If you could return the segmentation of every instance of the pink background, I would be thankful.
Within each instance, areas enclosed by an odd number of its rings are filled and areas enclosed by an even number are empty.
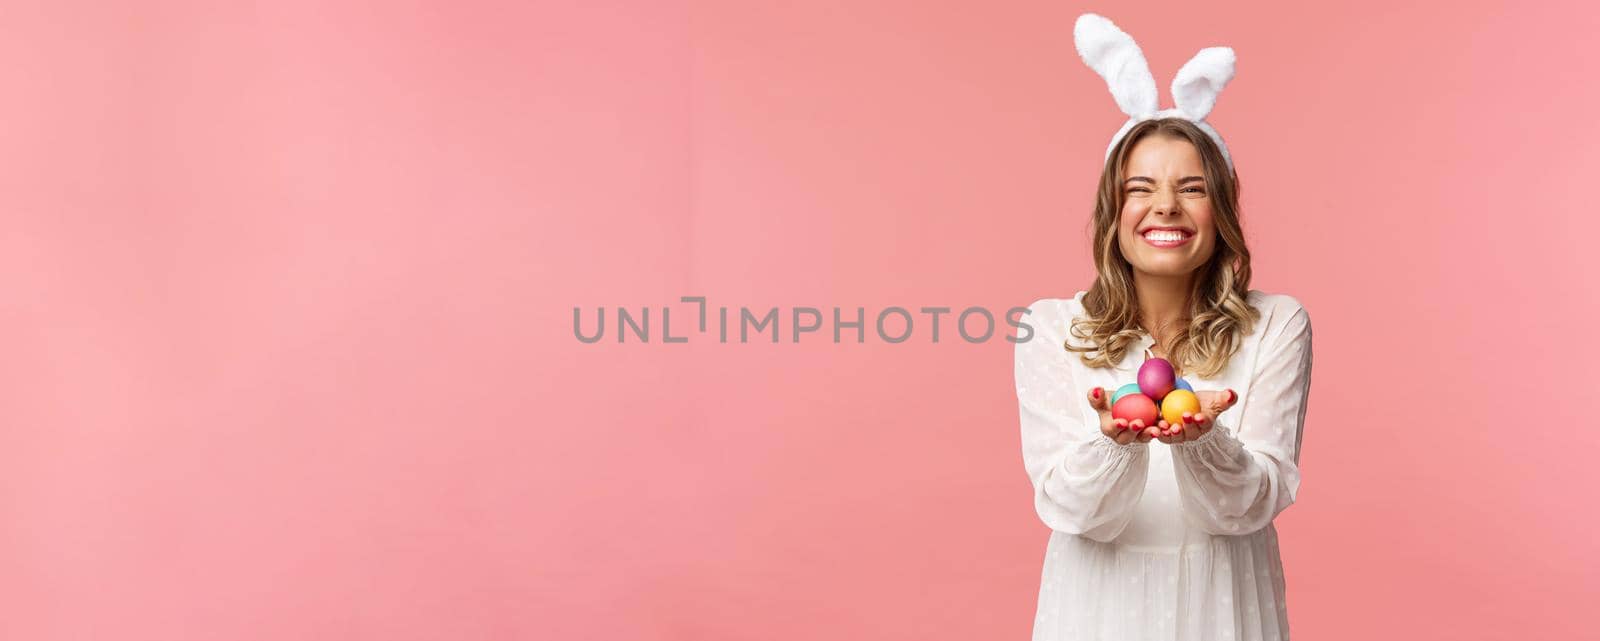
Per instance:
[[[1071,21],[1085,9],[1107,14],[1142,42],[1160,86],[1201,46],[1233,45],[1241,61],[1212,118],[1238,160],[1258,290],[1294,294],[1311,310],[1318,343],[1299,503],[1280,518],[1295,638],[1568,638],[1595,630],[1597,431],[1582,411],[1593,400],[1596,182],[1596,11],[1580,3],[1144,4],[848,2],[774,4],[734,2],[535,4],[67,4],[8,8],[0,25],[0,275],[5,346],[0,406],[0,639],[1024,639],[1030,631],[1045,540],[1021,465],[1009,342],[903,343],[581,344],[572,336],[572,307],[661,307],[693,294],[730,307],[1013,306],[1086,288],[1092,275],[1085,225],[1104,144],[1122,120],[1103,84],[1073,53]]]

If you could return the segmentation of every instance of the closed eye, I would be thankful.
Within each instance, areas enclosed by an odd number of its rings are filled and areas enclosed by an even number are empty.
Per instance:
[[[1180,189],[1180,193],[1197,193],[1201,194],[1205,193],[1203,188],[1195,187]],[[1127,190],[1131,193],[1134,192],[1151,193],[1150,189],[1143,187],[1134,187]]]

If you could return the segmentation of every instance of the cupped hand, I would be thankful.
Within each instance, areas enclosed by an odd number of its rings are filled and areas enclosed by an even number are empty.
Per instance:
[[[1129,421],[1112,416],[1109,392],[1103,388],[1097,387],[1089,391],[1088,395],[1091,406],[1095,408],[1099,414],[1101,432],[1119,444],[1127,444],[1136,440],[1140,442],[1148,442],[1157,436],[1158,430],[1155,425],[1145,425],[1142,420]]]
[[[1173,444],[1197,440],[1214,428],[1214,418],[1234,405],[1238,399],[1238,395],[1231,389],[1217,391],[1199,391],[1195,393],[1202,411],[1194,413],[1184,412],[1180,423],[1172,424],[1163,419],[1158,421],[1156,428],[1157,432],[1155,438],[1164,443]]]

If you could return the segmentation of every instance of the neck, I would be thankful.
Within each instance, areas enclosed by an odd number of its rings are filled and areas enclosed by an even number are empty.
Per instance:
[[[1189,306],[1189,291],[1191,275],[1173,276],[1158,276],[1135,271],[1134,280],[1140,313],[1140,320],[1145,330],[1161,344],[1165,343],[1164,339],[1172,330],[1185,322]]]

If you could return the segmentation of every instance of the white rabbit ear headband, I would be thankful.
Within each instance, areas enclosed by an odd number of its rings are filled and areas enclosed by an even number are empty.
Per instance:
[[[1234,76],[1235,52],[1229,47],[1209,47],[1201,50],[1178,71],[1171,86],[1171,92],[1177,107],[1158,111],[1158,91],[1146,59],[1134,39],[1103,16],[1087,12],[1077,19],[1074,31],[1076,49],[1086,64],[1105,79],[1118,106],[1130,118],[1113,137],[1106,153],[1108,158],[1117,144],[1135,124],[1143,120],[1176,117],[1192,121],[1217,144],[1231,172],[1234,164],[1221,137],[1204,119],[1214,107],[1218,94]]]

